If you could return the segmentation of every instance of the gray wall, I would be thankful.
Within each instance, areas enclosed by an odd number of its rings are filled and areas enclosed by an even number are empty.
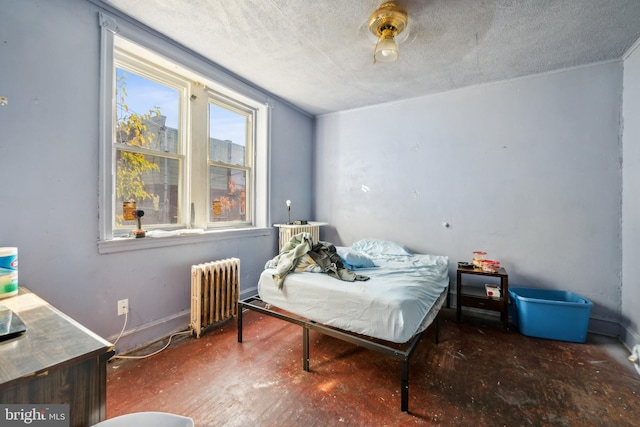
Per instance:
[[[623,269],[621,337],[626,344],[630,347],[640,343],[640,282],[637,271],[638,261],[640,257],[640,112],[640,50],[637,43],[624,62],[624,85],[623,108],[624,129],[623,134],[623,184],[622,239],[623,254],[622,263]]]
[[[116,300],[129,298],[130,311],[127,329],[118,347],[119,351],[131,349],[187,326],[190,300],[190,266],[195,263],[234,256],[241,258],[241,286],[243,292],[251,292],[266,261],[277,253],[277,233],[270,228],[257,237],[227,239],[154,249],[132,251],[103,255],[98,254],[98,179],[99,59],[100,31],[97,7],[85,0],[15,1],[0,0],[0,95],[8,96],[9,104],[0,108],[0,246],[17,246],[19,250],[19,284],[37,293],[58,308],[105,338],[116,337],[125,319],[116,315]],[[272,170],[294,173],[297,180],[284,179],[281,172],[270,180],[271,222],[286,222],[285,199],[292,199],[301,218],[311,213],[311,180],[313,119],[273,97],[270,157]],[[211,78],[224,75],[211,64],[201,63],[202,68],[211,70]],[[290,161],[291,155],[297,159],[293,165]]]
[[[316,124],[316,217],[330,223],[326,237],[346,246],[361,238],[374,237],[401,241],[416,251],[450,256],[451,274],[457,261],[471,260],[473,250],[486,250],[491,258],[500,260],[510,275],[511,285],[571,290],[594,301],[589,329],[617,335],[621,309],[621,191],[620,130],[623,63],[614,62],[471,88],[319,117]]]

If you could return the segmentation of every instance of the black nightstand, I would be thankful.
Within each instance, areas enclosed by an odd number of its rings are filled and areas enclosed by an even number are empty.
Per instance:
[[[500,312],[505,331],[508,331],[509,321],[509,311],[508,275],[505,269],[501,268],[494,272],[486,272],[479,268],[457,268],[456,309],[456,317],[458,322],[460,322],[461,316],[461,307],[465,306],[487,310]],[[462,275],[473,275],[495,277],[500,278],[501,298],[496,298],[488,297],[484,288],[476,286],[462,286]]]

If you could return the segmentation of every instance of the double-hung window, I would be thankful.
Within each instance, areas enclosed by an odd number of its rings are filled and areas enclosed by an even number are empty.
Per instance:
[[[133,227],[137,227],[137,212],[144,211],[142,218],[146,227],[161,228],[187,225],[181,200],[184,196],[184,182],[189,179],[185,161],[188,155],[184,99],[189,90],[189,81],[178,77],[145,61],[129,55],[125,51],[117,50],[115,65],[116,80],[114,90],[115,104],[113,131],[113,190],[115,198],[113,208],[113,236],[129,234]]]
[[[266,157],[268,102],[257,100],[218,84],[213,80],[116,34],[107,33],[109,43],[103,43],[103,95],[105,99],[101,167],[101,242],[136,236],[136,230],[140,227],[152,235],[172,235],[192,232],[255,228],[266,224],[266,196],[258,193],[266,188]]]

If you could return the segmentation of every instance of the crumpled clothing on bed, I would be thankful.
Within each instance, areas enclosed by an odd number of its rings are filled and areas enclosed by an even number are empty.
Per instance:
[[[306,232],[302,232],[293,236],[281,250],[278,255],[266,263],[265,269],[276,269],[276,273],[272,275],[278,289],[282,289],[284,280],[287,274],[293,270],[300,271],[304,271],[323,272],[337,279],[345,281],[361,281],[368,280],[369,277],[356,274],[345,268],[341,258],[337,253],[335,246],[327,242],[320,242],[314,246],[311,234]]]
[[[305,232],[294,235],[291,238],[276,257],[266,263],[265,268],[271,268],[276,269],[276,273],[272,275],[275,282],[279,289],[282,289],[284,280],[287,274],[295,268],[300,258],[308,253],[313,248],[312,234]]]
[[[335,246],[333,244],[326,242],[318,242],[311,250],[308,254],[322,269],[323,272],[334,278],[345,281],[365,281],[370,278],[367,276],[357,274],[345,267],[341,258],[337,253]]]

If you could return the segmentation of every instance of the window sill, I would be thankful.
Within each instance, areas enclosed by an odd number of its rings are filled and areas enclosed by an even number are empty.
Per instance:
[[[206,231],[200,234],[192,234],[175,236],[157,237],[133,238],[118,238],[111,240],[104,240],[98,241],[98,250],[99,254],[106,254],[163,247],[202,243],[241,238],[251,238],[255,237],[268,236],[273,233],[273,228],[252,228],[248,229],[239,229],[217,230]]]

